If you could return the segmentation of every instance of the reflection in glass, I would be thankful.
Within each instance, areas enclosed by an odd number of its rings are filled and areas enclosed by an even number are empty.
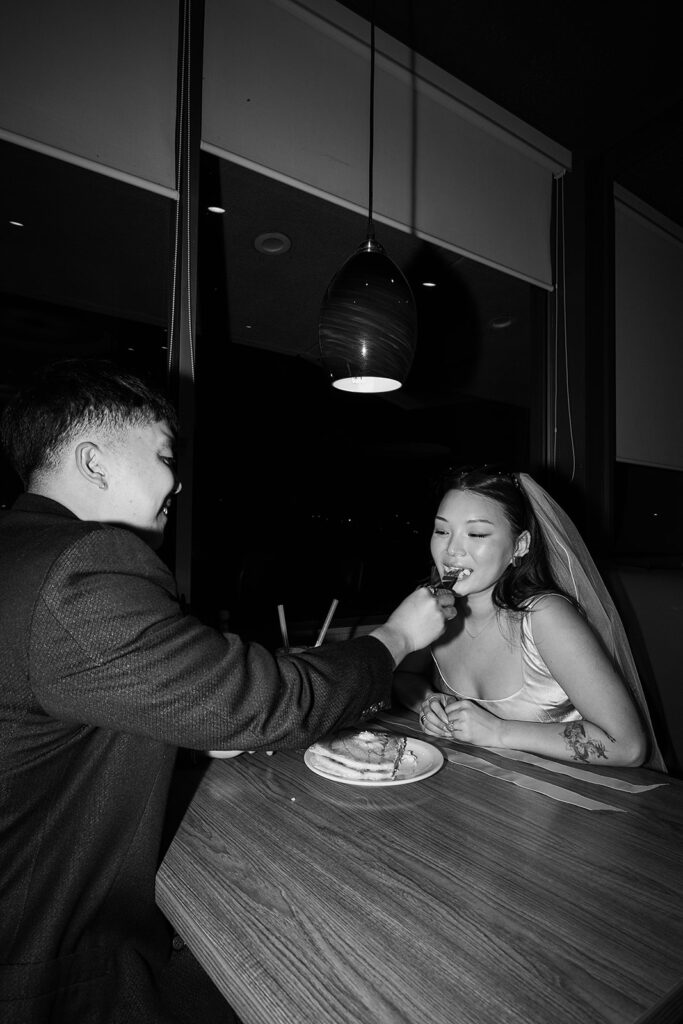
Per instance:
[[[208,615],[227,614],[234,628],[276,647],[279,641],[277,604],[285,605],[288,622],[318,629],[333,598],[339,599],[335,622],[358,615],[383,617],[429,572],[428,549],[438,478],[453,461],[501,461],[525,469],[537,458],[531,425],[539,364],[538,309],[546,298],[538,289],[395,230],[375,226],[414,290],[418,311],[418,349],[407,383],[398,391],[380,395],[356,395],[333,390],[319,356],[317,327],[321,298],[344,253],[352,250],[363,226],[363,217],[233,164],[203,154],[202,191],[230,211],[227,217],[201,219],[199,245],[199,334],[197,348],[197,426],[195,476],[193,589]],[[271,257],[255,248],[254,239],[268,231],[284,232],[293,242],[287,253]],[[513,315],[509,329],[495,330],[488,323],[503,312]]]

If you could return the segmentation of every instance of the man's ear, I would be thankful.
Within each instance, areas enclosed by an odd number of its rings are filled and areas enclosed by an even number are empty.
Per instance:
[[[97,444],[90,442],[80,442],[75,449],[75,456],[78,472],[90,483],[101,489],[106,489],[108,485],[106,468],[103,463],[102,454]]]

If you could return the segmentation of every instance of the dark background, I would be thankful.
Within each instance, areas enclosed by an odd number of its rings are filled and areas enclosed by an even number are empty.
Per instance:
[[[277,638],[276,603],[285,603],[289,620],[321,624],[333,596],[340,599],[338,618],[384,614],[428,570],[428,542],[437,481],[449,464],[499,461],[543,477],[547,296],[541,290],[390,229],[378,228],[378,238],[412,283],[419,309],[419,351],[407,387],[389,396],[353,396],[331,390],[317,357],[317,314],[325,285],[365,234],[364,218],[205,154],[201,155],[197,355],[197,420],[194,453],[193,608],[211,619],[228,610],[232,626],[273,643]],[[575,178],[596,166],[677,224],[683,225],[681,83],[677,27],[659,4],[640,8],[634,18],[618,6],[481,3],[467,7],[446,2],[374,0],[377,31],[386,31],[573,152]],[[173,204],[167,199],[0,140],[0,404],[38,363],[69,355],[104,355],[165,386]],[[621,464],[614,469],[614,523],[608,547],[595,554],[681,563],[682,472]],[[293,240],[290,252],[273,258],[253,248],[258,234],[278,230]],[[10,502],[20,486],[4,462],[0,467],[1,504]],[[344,5],[367,19],[373,6],[360,0]],[[216,200],[229,210],[224,218],[206,212]],[[499,316],[511,319],[508,329],[493,326]],[[163,555],[173,561],[172,531]],[[424,279],[436,279],[437,289],[423,289]]]

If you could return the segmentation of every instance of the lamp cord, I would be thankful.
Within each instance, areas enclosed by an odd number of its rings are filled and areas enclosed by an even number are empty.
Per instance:
[[[369,171],[368,194],[368,217],[367,236],[369,240],[374,240],[373,205],[373,176],[374,154],[374,102],[375,80],[375,33],[374,4],[373,0],[371,11],[371,33],[370,56],[370,114],[369,123],[370,127],[369,150]]]

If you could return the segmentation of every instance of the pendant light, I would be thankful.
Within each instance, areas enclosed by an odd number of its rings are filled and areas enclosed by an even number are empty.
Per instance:
[[[373,218],[374,85],[375,71],[375,27],[373,13],[371,23],[369,183],[367,238],[347,260],[331,281],[324,296],[319,321],[319,345],[323,364],[330,374],[333,387],[344,391],[362,393],[379,393],[399,389],[408,375],[415,351],[417,324],[415,300],[407,279],[387,255],[382,245],[375,240]]]

